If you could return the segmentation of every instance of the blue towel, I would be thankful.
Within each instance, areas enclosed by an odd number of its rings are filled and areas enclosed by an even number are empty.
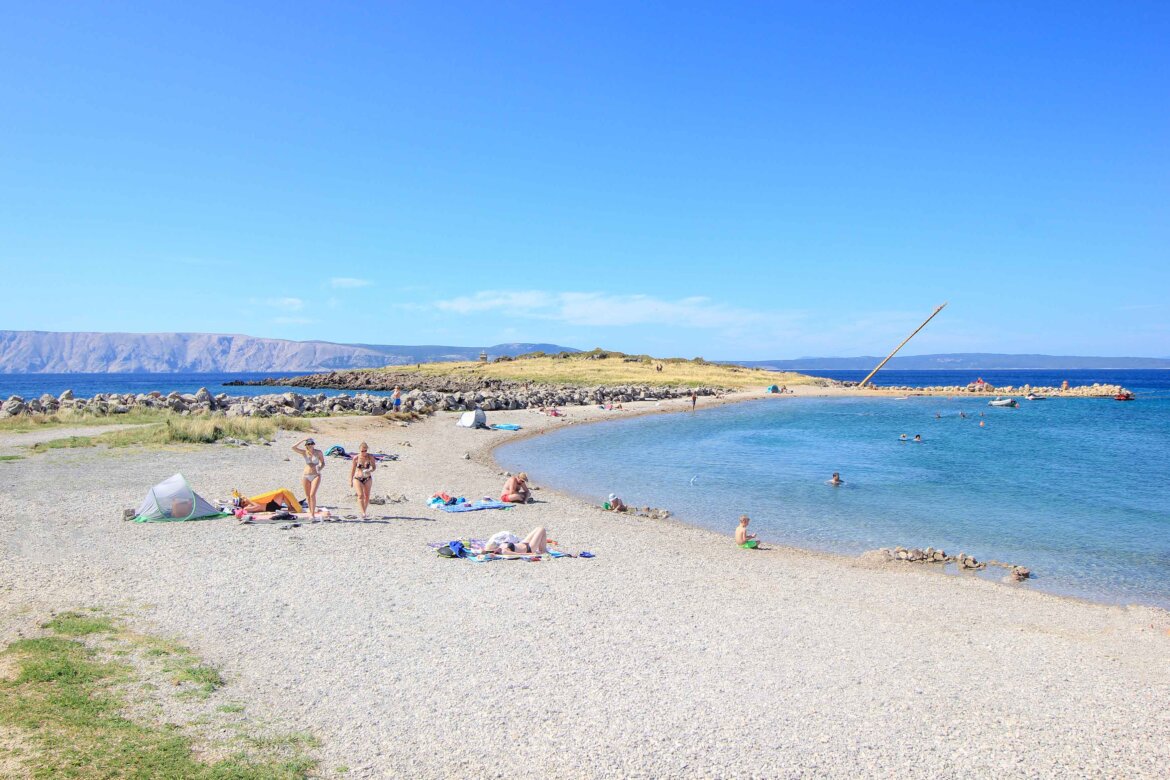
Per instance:
[[[482,510],[499,509],[507,509],[512,508],[515,504],[497,501],[486,502],[466,503],[451,505],[438,505],[438,508],[446,512],[466,512]]]
[[[494,424],[489,427],[495,430],[516,431],[521,429],[521,426],[516,424]]]

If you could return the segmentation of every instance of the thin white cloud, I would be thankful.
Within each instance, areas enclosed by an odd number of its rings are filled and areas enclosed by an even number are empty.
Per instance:
[[[280,297],[278,298],[265,298],[261,299],[253,298],[249,301],[250,305],[262,307],[277,308],[287,311],[301,311],[304,307],[304,300],[294,297]]]
[[[736,329],[761,325],[770,321],[770,316],[764,313],[728,306],[700,296],[668,300],[640,294],[614,294],[591,292],[553,292],[531,290],[527,291],[480,291],[471,295],[435,302],[439,310],[464,315],[492,312],[518,317],[551,320],[579,326],[624,326],[652,324],[704,329]]]
[[[369,280],[347,277],[334,277],[330,279],[330,286],[335,289],[351,289],[371,286],[372,282]]]

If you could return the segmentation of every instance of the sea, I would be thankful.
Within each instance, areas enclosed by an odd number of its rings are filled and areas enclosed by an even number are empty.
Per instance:
[[[1170,606],[1170,371],[1147,370],[982,371],[977,374],[995,385],[1119,384],[1134,392],[1137,400],[1077,399],[1020,400],[1019,408],[990,408],[985,397],[807,398],[776,396],[689,413],[628,417],[520,440],[495,451],[504,467],[527,470],[537,484],[555,486],[599,505],[611,491],[633,505],[669,508],[679,520],[731,535],[741,513],[752,517],[751,529],[767,542],[850,555],[882,547],[928,547],[1026,566],[1035,577],[1025,586],[1100,602]],[[965,385],[976,378],[976,372],[894,371],[879,373],[879,384],[890,386]],[[864,371],[809,371],[820,376],[859,382]],[[993,567],[976,574],[954,574],[1001,579],[1006,571]],[[826,482],[837,471],[846,484],[834,488]],[[922,436],[922,443],[903,442],[900,435]]]

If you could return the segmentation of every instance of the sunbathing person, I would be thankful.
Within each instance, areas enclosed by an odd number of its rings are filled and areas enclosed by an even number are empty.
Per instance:
[[[527,483],[528,476],[525,471],[508,478],[504,486],[500,499],[502,502],[517,503],[528,503],[531,499],[531,491]]]
[[[250,499],[242,497],[236,500],[237,507],[247,513],[254,514],[279,511],[282,507],[274,499],[264,503],[257,502]]]
[[[624,512],[627,508],[622,499],[612,492],[608,497],[608,501],[611,511]]]
[[[556,541],[548,538],[545,527],[535,527],[522,541],[510,532],[503,531],[493,535],[484,546],[484,552],[502,555],[517,554],[547,554],[549,544],[555,545]]]

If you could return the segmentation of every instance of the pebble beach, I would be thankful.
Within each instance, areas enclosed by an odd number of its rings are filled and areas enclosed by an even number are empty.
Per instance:
[[[179,471],[209,500],[285,486],[299,492],[300,465],[289,447],[304,434],[282,432],[273,445],[57,450],[0,464],[0,644],[9,642],[51,610],[98,606],[120,609],[135,627],[181,639],[222,670],[240,697],[269,718],[319,736],[322,776],[369,777],[1165,777],[1170,752],[1170,613],[1150,607],[1105,606],[903,564],[777,548],[748,552],[730,543],[738,511],[728,508],[726,536],[673,521],[609,513],[542,484],[535,503],[506,510],[447,514],[426,507],[432,493],[497,498],[505,476],[491,449],[516,437],[638,412],[682,411],[690,401],[629,402],[623,412],[576,406],[556,418],[526,410],[492,411],[491,422],[520,424],[521,434],[457,428],[457,412],[443,412],[406,426],[374,416],[313,419],[316,442],[398,454],[378,469],[372,492],[395,500],[371,507],[375,519],[310,524],[288,530],[225,519],[183,523],[124,523],[122,509],[137,507],[148,487]],[[512,531],[522,536],[539,524],[569,553],[590,550],[596,558],[479,563],[439,558],[427,543]],[[329,459],[318,500],[341,515],[357,513],[346,462]],[[0,435],[0,454],[17,452],[50,432]]]

